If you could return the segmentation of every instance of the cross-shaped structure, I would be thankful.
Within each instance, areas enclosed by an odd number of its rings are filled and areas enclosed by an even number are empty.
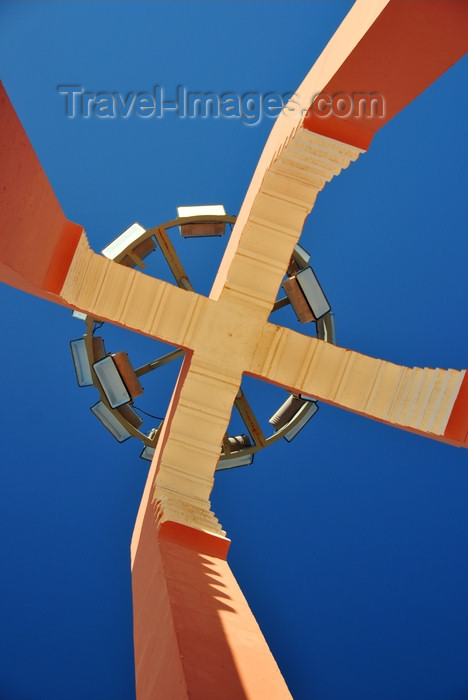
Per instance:
[[[142,274],[93,252],[81,227],[66,220],[43,171],[5,95],[2,91],[3,173],[6,178],[7,205],[2,211],[0,278],[11,285],[184,349],[186,355],[159,439],[137,519],[132,546],[137,699],[216,698],[222,681],[227,686],[222,698],[286,698],[290,695],[225,561],[229,542],[210,506],[210,494],[222,444],[242,377],[245,373],[397,427],[460,446],[468,445],[468,380],[465,370],[408,368],[342,348],[271,323],[269,316],[306,218],[323,186],[366,151],[375,132],[465,52],[463,25],[467,9],[460,2],[404,3],[358,1],[298,90],[294,102],[306,108],[279,115],[251,182],[209,298]],[[314,106],[317,94],[349,94],[358,91],[385,95],[385,116],[322,117]],[[384,40],[395,31],[400,37],[397,47],[390,48]],[[412,29],[417,26],[420,45],[415,49]]]

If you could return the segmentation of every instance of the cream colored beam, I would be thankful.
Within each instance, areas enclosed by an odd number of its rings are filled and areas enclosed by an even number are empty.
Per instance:
[[[222,442],[228,426],[234,401],[238,391],[241,379],[240,374],[233,373],[228,369],[222,373],[211,368],[195,354],[188,359],[189,371],[179,380],[175,395],[176,410],[169,413],[156,457],[159,462],[153,498],[159,523],[169,520],[219,535],[225,534],[210,509],[209,499],[213,484],[215,470],[220,454]]]
[[[301,392],[321,400],[390,424],[436,437],[443,436],[463,379],[465,371],[422,368],[409,368],[371,357],[312,338],[272,324],[265,327],[263,341],[258,348],[250,369],[252,373],[286,387],[292,391]]]
[[[159,463],[155,484],[154,498],[159,522],[170,520],[216,534],[224,534],[217,520],[211,512],[209,499],[214,479],[214,474],[241,380],[243,370],[250,364],[264,325],[256,306],[249,306],[243,301],[224,299],[217,302],[211,301],[204,310],[204,314],[196,319],[186,337],[187,344],[194,349],[184,363],[185,370],[175,390],[173,403],[175,410],[169,410],[160,448],[155,456]]]
[[[262,311],[264,319],[268,317],[276,298],[281,281],[284,276],[293,250],[301,234],[305,219],[313,207],[318,193],[329,181],[359,156],[361,150],[326,137],[317,135],[299,128],[275,156],[258,189],[229,268],[220,297],[229,297],[257,305]]]
[[[245,234],[253,206],[259,193],[266,174],[280,154],[299,131],[303,132],[301,125],[314,96],[321,93],[380,15],[388,4],[388,0],[357,0],[313,66],[295,92],[295,103],[289,103],[291,108],[280,113],[268,138],[249,186],[211,292],[210,298],[218,299],[224,287],[230,284],[231,265],[241,239]],[[296,231],[298,237],[301,231]]]
[[[172,344],[185,347],[190,344],[198,319],[204,315],[206,307],[213,303],[206,298],[178,288],[172,285],[117,263],[93,252],[90,248],[85,234],[83,233],[61,292],[62,299],[72,306],[94,317],[106,320]]]

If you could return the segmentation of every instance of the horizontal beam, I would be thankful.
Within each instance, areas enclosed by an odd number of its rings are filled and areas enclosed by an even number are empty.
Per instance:
[[[467,400],[458,400],[462,386],[467,387],[466,371],[451,369],[410,368],[368,356],[271,324],[265,328],[263,339],[253,360],[249,373],[285,387],[290,391],[304,394],[382,422],[435,439],[460,446],[466,446],[466,434],[468,430]],[[454,411],[461,416],[455,423],[449,419]],[[463,413],[460,401],[465,408]]]

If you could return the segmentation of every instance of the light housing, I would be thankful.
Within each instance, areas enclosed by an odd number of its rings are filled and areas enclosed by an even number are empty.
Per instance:
[[[296,415],[290,422],[292,423],[296,418],[300,416],[298,422],[293,425],[290,430],[285,433],[284,438],[290,443],[293,439],[307,423],[317,412],[319,410],[319,406],[315,400],[307,400],[299,410]]]
[[[131,267],[142,266],[140,262],[156,248],[156,244],[153,238],[151,237],[145,239],[146,229],[138,223],[135,222],[102,250],[102,254],[111,260],[115,260],[121,264]],[[126,250],[127,254],[123,255]]]
[[[310,255],[300,244],[296,244],[293,253],[292,257],[296,262],[301,269],[305,269],[309,264],[310,259]]]
[[[132,399],[134,399],[143,394],[143,388],[139,381],[138,377],[130,362],[127,352],[121,351],[111,355],[116,367],[125,386]]]
[[[250,438],[247,434],[241,434],[241,435],[229,437],[227,442],[229,443],[231,452],[229,454],[239,451],[246,447],[250,447],[252,444]]]
[[[310,266],[296,274],[296,279],[299,284],[316,320],[319,319],[331,310],[331,308],[319,282],[312,268]]]
[[[292,394],[291,394],[275,413],[269,420],[269,423],[274,426],[275,432],[281,429],[293,419],[304,404],[306,400]]]
[[[225,223],[214,221],[200,221],[196,222],[192,222],[180,225],[180,233],[185,238],[215,236],[222,236],[225,232]],[[203,205],[199,206],[182,206],[177,208],[178,218],[199,217],[225,217],[226,213],[223,205]]]
[[[87,316],[87,314],[83,312],[77,310],[73,310],[72,314],[73,318],[75,318],[86,322]]]
[[[140,458],[141,458],[148,461],[152,461],[155,453],[155,448],[147,445],[145,445],[141,453],[140,454]]]
[[[219,460],[215,471],[219,471],[233,468],[238,467],[252,465],[254,456],[253,452],[245,455],[240,455],[236,457],[228,457],[224,459]]]
[[[292,254],[286,274],[290,277],[296,274],[300,270],[304,269],[308,266],[311,255],[299,244],[296,244]]]
[[[100,421],[104,426],[119,442],[123,442],[132,436],[123,426],[108,407],[101,401],[100,401],[90,407],[92,412]]]
[[[77,382],[80,387],[92,386],[93,384],[91,369],[88,358],[85,337],[70,341],[70,346]]]
[[[93,385],[93,379],[87,351],[86,339],[83,337],[78,339],[70,341],[70,345],[77,381],[80,387]],[[91,340],[92,346],[92,356],[95,362],[101,359],[106,355],[103,338],[98,336],[93,336]]]
[[[302,270],[298,271],[295,275],[284,281],[282,285],[285,292],[289,299],[298,319],[302,323],[313,321],[317,321],[330,311],[330,306],[314,272],[310,266]]]
[[[113,356],[107,356],[92,365],[94,369],[97,377],[109,403],[112,409],[117,407],[130,402],[131,397],[123,380],[117,368]]]

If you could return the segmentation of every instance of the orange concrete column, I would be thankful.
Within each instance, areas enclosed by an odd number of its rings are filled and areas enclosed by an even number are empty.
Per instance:
[[[413,0],[409,2],[391,0],[387,3],[356,3],[347,19],[351,27],[353,16],[370,12],[380,4],[383,8],[361,39],[341,64],[331,79],[321,90],[320,94],[332,98],[341,95],[346,99],[361,94],[380,95],[382,99],[379,111],[370,116],[369,105],[359,107],[359,99],[355,100],[348,115],[336,114],[327,97],[319,104],[320,96],[315,98],[304,120],[303,127],[308,130],[366,150],[375,133],[454,64],[463,57],[468,49],[468,3],[455,0]],[[347,106],[344,102],[342,108],[347,112]],[[435,104],[434,109],[441,107]]]
[[[22,290],[61,303],[57,295],[61,289],[83,230],[80,226],[67,220],[44,171],[3,87],[0,82],[0,280]]]
[[[158,528],[152,502],[148,498],[132,544],[132,573],[136,688],[138,700],[291,700],[290,693],[253,615],[226,561],[229,540],[176,523],[167,521]],[[146,496],[152,494],[153,469],[150,474]]]

